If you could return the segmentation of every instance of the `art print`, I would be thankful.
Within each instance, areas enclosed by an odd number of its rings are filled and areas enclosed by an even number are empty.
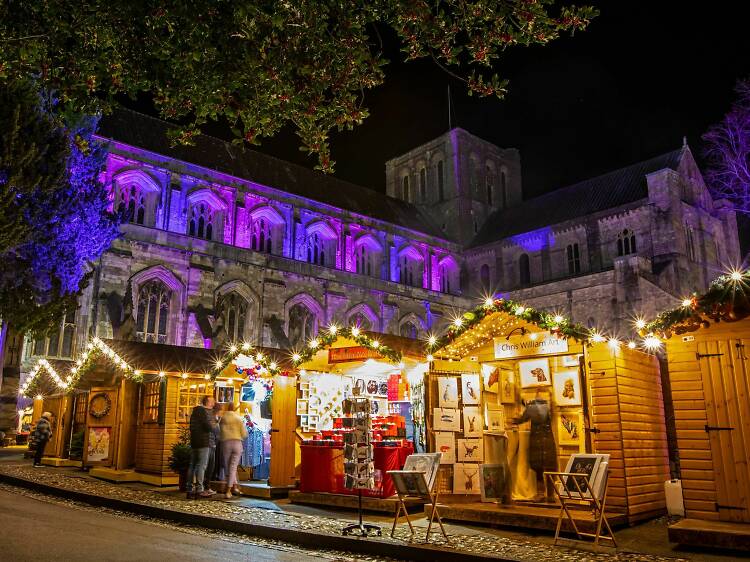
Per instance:
[[[420,453],[418,454],[412,454],[408,456],[405,462],[403,470],[408,471],[422,472],[425,476],[425,480],[429,488],[431,489],[435,479],[440,462],[440,453]]]
[[[458,463],[454,465],[453,494],[480,494],[479,473],[479,465],[470,463],[464,464]]]
[[[480,375],[478,374],[465,373],[461,375],[461,383],[462,401],[464,405],[472,405],[480,403]]]
[[[501,464],[482,464],[480,467],[480,480],[481,502],[500,503],[505,499],[508,480],[508,474],[506,473],[505,466]]]
[[[505,431],[505,415],[504,406],[496,404],[487,404],[486,420],[488,431],[501,433]]]
[[[400,495],[405,496],[409,495],[414,496],[427,496],[429,492],[428,486],[423,473],[402,471],[389,471],[388,473],[391,477],[395,487]]]
[[[464,437],[481,437],[483,434],[484,424],[480,408],[476,406],[466,406],[463,411],[463,420],[464,424],[463,431]]]
[[[581,397],[580,378],[577,370],[558,372],[554,376],[554,387],[555,401],[558,406],[577,406],[582,404]]]
[[[448,408],[434,408],[433,415],[433,429],[437,431],[461,431],[461,420],[459,410]]]
[[[484,459],[483,454],[483,439],[479,438],[474,439],[458,439],[457,453],[458,461],[462,463],[471,462],[483,462]]]
[[[571,456],[565,471],[571,474],[585,474],[588,478],[589,483],[593,484],[599,464],[604,459],[605,455],[591,454],[579,454]],[[568,477],[564,479],[565,481],[565,488],[571,492],[578,492],[579,490],[584,493],[588,491],[588,487],[583,478]]]
[[[510,403],[515,403],[515,376],[513,372],[508,370],[500,370],[500,402],[505,404]]]
[[[91,427],[89,430],[87,448],[87,461],[92,462],[103,461],[107,459],[109,455],[110,437],[110,427]]]
[[[558,440],[560,445],[579,445],[582,432],[582,416],[577,412],[560,412],[557,417],[557,422]]]
[[[458,381],[457,377],[438,377],[438,405],[442,408],[458,408]]]
[[[521,379],[521,384],[522,388],[538,387],[543,386],[548,386],[552,384],[549,366],[549,361],[547,358],[537,359],[518,362]]]
[[[456,461],[455,446],[455,435],[451,432],[435,432],[435,450],[442,454],[440,464],[454,464]]]
[[[498,393],[500,378],[500,369],[492,365],[488,365],[482,365],[482,379],[484,391],[490,393]]]

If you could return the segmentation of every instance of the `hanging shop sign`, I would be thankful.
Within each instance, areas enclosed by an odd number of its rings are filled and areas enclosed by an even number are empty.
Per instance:
[[[494,338],[494,355],[496,359],[503,359],[535,355],[550,355],[568,352],[568,342],[566,338],[561,338],[548,332],[533,332],[518,336],[514,336],[509,339],[503,338]]]
[[[328,353],[328,360],[329,364],[344,362],[352,362],[369,359],[370,358],[381,358],[380,354],[375,350],[362,346],[355,346],[353,347],[329,348]]]

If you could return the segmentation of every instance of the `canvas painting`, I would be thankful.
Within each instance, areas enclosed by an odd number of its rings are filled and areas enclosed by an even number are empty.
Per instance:
[[[477,406],[468,406],[463,409],[463,420],[464,424],[463,431],[464,437],[480,437],[483,435],[484,423],[482,417],[481,409]]]
[[[438,405],[442,408],[458,408],[458,381],[457,377],[438,377],[438,384],[439,400]]]
[[[581,435],[583,430],[582,425],[582,416],[577,412],[562,412],[557,415],[558,424],[557,425],[559,445],[579,445]]]
[[[484,392],[494,393],[498,393],[500,378],[500,369],[492,365],[485,365],[487,364],[481,366],[482,372],[483,386]]]
[[[488,431],[495,432],[505,432],[505,414],[503,405],[493,404],[487,404],[486,419]]]
[[[501,464],[482,464],[480,467],[480,480],[481,502],[502,503],[506,493],[508,475],[506,473],[505,466]]]
[[[461,384],[462,400],[464,405],[475,405],[480,403],[480,374],[465,373],[461,375]]]
[[[451,432],[435,432],[435,450],[442,454],[440,464],[454,464],[456,461],[455,446],[455,435]]]
[[[462,463],[467,462],[483,462],[483,438],[477,438],[475,439],[458,439],[457,453],[458,461]]]
[[[479,473],[479,469],[480,465],[473,463],[462,464],[458,463],[454,465],[453,494],[480,494]]]
[[[554,378],[554,387],[555,401],[558,406],[576,406],[581,405],[581,396],[580,379],[578,371],[573,370],[555,373]]]
[[[409,455],[406,459],[403,470],[421,472],[425,473],[425,480],[429,488],[431,489],[435,479],[440,462],[440,453],[419,453]]]
[[[522,388],[536,387],[543,386],[548,386],[552,384],[549,366],[549,361],[547,358],[537,359],[518,362],[521,379],[521,384]]]
[[[433,413],[433,429],[437,431],[461,431],[461,425],[460,410],[449,408],[434,408]]]
[[[500,379],[499,387],[500,393],[500,403],[515,403],[515,377],[513,371],[505,370],[501,370],[499,375]]]
[[[109,455],[110,435],[110,427],[90,427],[89,432],[87,448],[87,460],[91,462],[107,460]]]

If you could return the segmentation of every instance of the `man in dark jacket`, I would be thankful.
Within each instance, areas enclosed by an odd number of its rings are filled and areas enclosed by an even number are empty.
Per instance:
[[[49,412],[44,412],[39,420],[33,433],[32,438],[35,444],[34,467],[38,467],[42,466],[41,462],[47,442],[50,440],[52,433],[52,427],[50,421],[53,415]]]
[[[204,479],[210,451],[209,447],[210,435],[214,431],[215,419],[213,413],[214,399],[210,396],[204,396],[200,404],[193,409],[190,420],[190,427],[192,455],[187,475],[187,498],[192,499],[199,497],[209,497],[214,494],[204,488]]]

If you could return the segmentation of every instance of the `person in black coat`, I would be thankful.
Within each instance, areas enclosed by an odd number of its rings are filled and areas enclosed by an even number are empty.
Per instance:
[[[204,490],[204,480],[210,452],[210,436],[215,426],[215,417],[213,413],[213,409],[215,402],[212,396],[204,396],[200,404],[193,409],[190,420],[190,442],[192,451],[190,464],[187,474],[187,498],[192,499],[199,497],[209,497],[213,495],[212,491]]]
[[[32,439],[35,446],[35,450],[33,466],[38,467],[42,466],[41,462],[47,442],[49,441],[52,435],[52,429],[51,420],[53,416],[50,412],[44,412],[37,423],[34,431],[32,434]]]

